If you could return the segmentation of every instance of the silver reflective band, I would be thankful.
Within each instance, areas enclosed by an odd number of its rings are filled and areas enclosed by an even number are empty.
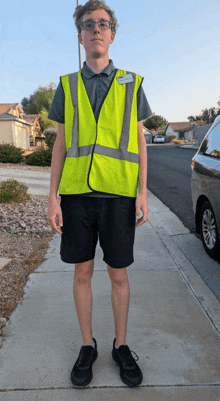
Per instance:
[[[117,159],[123,160],[139,164],[139,156],[138,154],[122,150],[123,149],[116,149],[108,147],[103,146],[98,144],[94,145],[83,146],[78,148],[77,150],[77,154],[76,156],[74,151],[74,156],[72,156],[72,150],[70,147],[67,153],[66,157],[78,157],[87,156],[92,153],[107,156],[112,158]]]
[[[71,94],[71,97],[74,109],[74,117],[72,129],[72,136],[71,147],[68,149],[66,157],[71,157],[75,158],[88,155],[94,153],[110,157],[135,163],[139,164],[139,158],[138,154],[131,152],[127,151],[129,140],[130,123],[132,103],[134,94],[135,84],[135,73],[127,73],[132,75],[133,81],[126,85],[126,91],[125,108],[124,113],[122,130],[120,140],[119,149],[115,149],[97,144],[94,144],[86,146],[78,147],[78,80],[78,73],[74,73],[69,75],[69,82]]]

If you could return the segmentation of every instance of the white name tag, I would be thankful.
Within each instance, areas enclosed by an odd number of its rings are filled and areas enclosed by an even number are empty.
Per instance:
[[[133,82],[133,79],[132,74],[125,74],[127,75],[118,76],[117,79],[118,83],[121,84],[132,82]]]

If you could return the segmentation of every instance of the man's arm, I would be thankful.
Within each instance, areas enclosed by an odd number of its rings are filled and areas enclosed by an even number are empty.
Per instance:
[[[65,124],[58,123],[58,131],[56,140],[53,149],[51,167],[50,187],[50,191],[48,201],[48,209],[47,220],[49,221],[51,228],[57,232],[57,233],[62,234],[62,230],[57,226],[56,221],[56,216],[58,219],[58,224],[61,228],[63,224],[61,208],[57,201],[57,194],[64,164],[66,155],[65,134]]]
[[[136,217],[137,221],[136,223],[136,227],[140,226],[147,221],[147,219],[149,212],[148,204],[147,199],[147,154],[146,141],[143,133],[142,122],[143,121],[139,121],[138,124],[138,136],[139,158],[139,194],[136,199]],[[141,216],[140,211],[142,210],[143,215]]]

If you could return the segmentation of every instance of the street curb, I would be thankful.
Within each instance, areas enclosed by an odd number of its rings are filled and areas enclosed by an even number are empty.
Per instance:
[[[164,228],[153,228],[159,237],[163,244],[170,254],[174,261],[179,271],[187,285],[189,289],[194,296],[197,301],[200,305],[205,314],[208,318],[212,326],[220,337],[220,306],[219,302],[215,296],[212,292],[204,282],[200,275],[196,271],[194,267],[188,259],[186,255],[181,251]]]

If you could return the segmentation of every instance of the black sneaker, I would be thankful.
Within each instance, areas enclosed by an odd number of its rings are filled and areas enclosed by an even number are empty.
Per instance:
[[[113,345],[112,356],[114,360],[116,363],[116,365],[120,367],[120,376],[122,381],[127,385],[131,387],[134,387],[140,385],[143,379],[143,376],[141,371],[135,360],[130,352],[134,352],[137,358],[136,360],[140,359],[139,358],[134,351],[130,351],[129,347],[126,345],[122,345],[117,349],[116,350],[115,345],[116,339],[114,339]]]
[[[97,348],[97,344],[95,339],[93,338],[95,345],[95,347],[83,345],[80,350],[79,356],[71,372],[71,376],[70,377],[74,387],[77,387],[82,388],[88,385],[91,381],[93,376],[92,369],[92,365],[95,361],[96,360],[98,355]]]

